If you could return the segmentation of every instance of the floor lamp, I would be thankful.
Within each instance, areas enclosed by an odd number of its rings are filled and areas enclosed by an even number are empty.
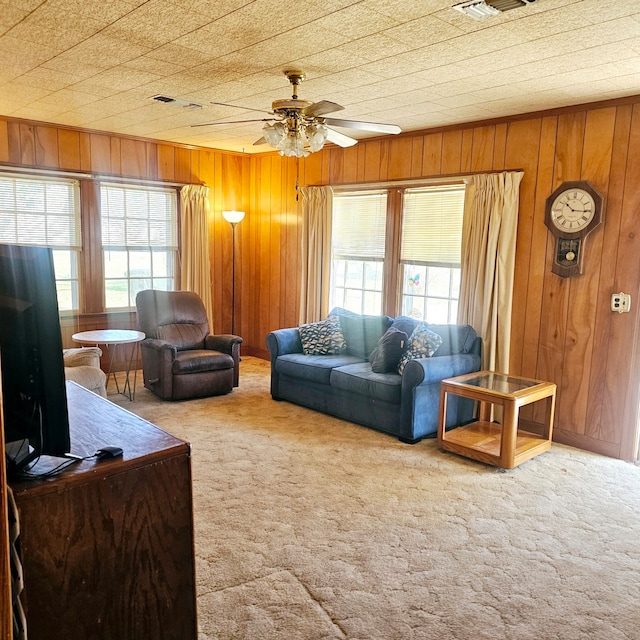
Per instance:
[[[244,219],[245,213],[244,211],[237,211],[233,210],[231,211],[223,211],[222,214],[225,220],[231,224],[232,228],[232,328],[231,333],[235,335],[235,246],[236,242],[235,237],[236,225]]]

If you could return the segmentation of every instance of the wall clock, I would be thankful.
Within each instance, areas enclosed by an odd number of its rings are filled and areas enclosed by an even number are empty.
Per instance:
[[[603,198],[588,181],[569,181],[560,185],[546,200],[545,223],[555,238],[555,247],[552,265],[552,272],[562,277],[567,277],[582,274],[583,270],[584,248],[586,236],[602,222]]]

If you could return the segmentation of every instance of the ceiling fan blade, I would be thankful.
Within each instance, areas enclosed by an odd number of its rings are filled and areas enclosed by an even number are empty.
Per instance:
[[[324,123],[331,126],[336,126],[346,128],[358,129],[367,131],[390,134],[397,134],[403,130],[397,125],[377,123],[373,123],[360,121],[345,120],[330,118],[323,118]]]
[[[227,103],[217,102],[213,102],[213,101],[209,103],[211,104],[221,106],[231,107],[233,108],[253,111],[272,114],[274,112],[270,111],[266,111],[261,109],[256,109],[243,106],[235,105]]]
[[[220,125],[233,124],[240,123],[263,122],[269,122],[275,120],[274,118],[264,118],[260,119],[241,120],[231,121],[219,121],[206,123],[202,123],[190,125],[192,127],[198,127]]]
[[[335,103],[323,100],[318,102],[311,105],[303,110],[304,115],[313,117],[335,112],[344,109],[344,107]]]
[[[263,145],[268,144],[265,138],[263,137],[259,138],[261,139],[256,140],[253,144],[255,146]]]
[[[327,129],[328,134],[327,136],[327,140],[339,146],[344,147],[349,147],[357,144],[357,140],[331,129]]]

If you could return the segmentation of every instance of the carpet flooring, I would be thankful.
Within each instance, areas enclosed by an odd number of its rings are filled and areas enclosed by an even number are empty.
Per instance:
[[[559,445],[508,473],[440,450],[433,439],[410,446],[384,434],[287,403],[273,401],[269,394],[269,362],[245,356],[241,365],[240,386],[227,396],[172,403],[160,401],[139,383],[135,401],[109,394],[110,399],[192,444],[197,596],[200,640],[343,640],[485,639],[498,640],[640,639],[640,466]]]

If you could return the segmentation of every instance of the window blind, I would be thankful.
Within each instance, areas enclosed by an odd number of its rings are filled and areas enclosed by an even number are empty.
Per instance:
[[[79,183],[75,180],[51,178],[24,178],[19,176],[4,175],[0,177],[0,242],[12,244],[45,246],[57,249],[79,250],[81,246],[81,234],[79,196]]]
[[[332,234],[332,253],[334,258],[347,259],[383,259],[385,254],[385,241],[387,196],[386,192],[370,192],[366,194],[356,193],[334,195],[333,201]]]
[[[461,264],[461,244],[465,189],[464,185],[445,186],[407,190],[404,195],[401,254],[401,261],[406,262],[448,266]]]
[[[149,248],[169,250],[177,250],[177,197],[174,189],[112,185],[103,183],[100,188],[101,194],[101,212],[102,244],[107,249],[124,249]]]

